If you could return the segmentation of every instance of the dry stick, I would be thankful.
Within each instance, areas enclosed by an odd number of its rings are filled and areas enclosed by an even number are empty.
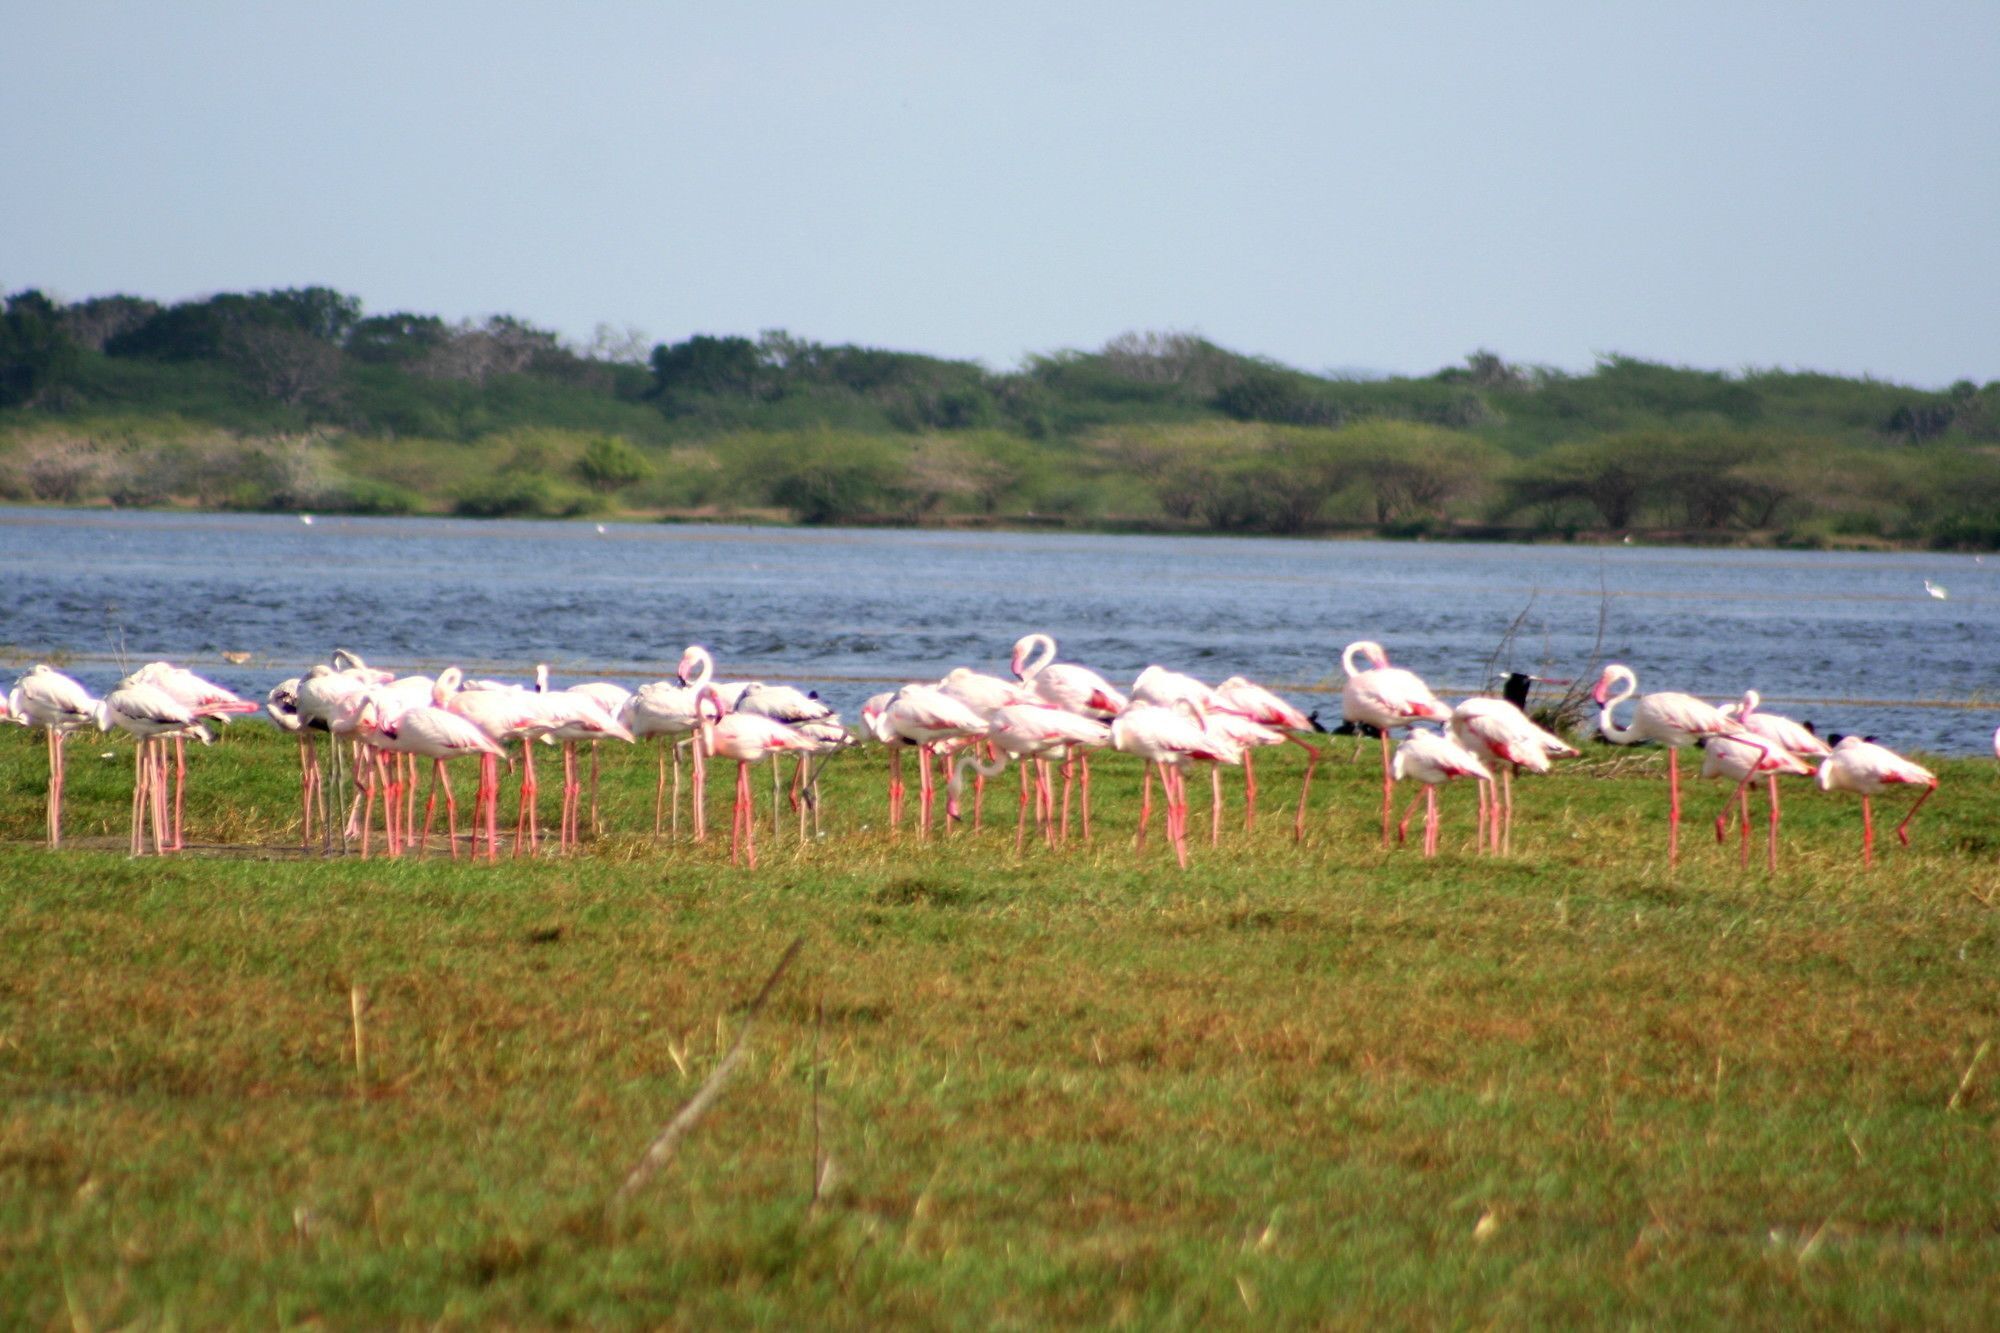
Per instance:
[[[819,1052],[824,1013],[823,998],[816,1000],[813,1051],[811,1069],[812,1089],[812,1132],[813,1136],[811,1202],[815,1208],[820,1200],[823,1175],[821,1148],[821,1129],[819,1099],[820,1081]]]
[[[1950,1099],[1946,1108],[1948,1112],[1956,1112],[1970,1085],[1975,1071],[1991,1044],[1991,1039],[1981,1043],[1964,1073],[1956,1090]]]
[[[362,1018],[366,1005],[366,997],[362,987],[357,982],[351,986],[350,1003],[352,1018],[357,1091],[365,1095],[366,1087],[365,1058],[365,1038]]]
[[[656,1136],[606,1207],[606,1222],[610,1221],[618,1209],[659,1171],[669,1164],[681,1140],[694,1128],[720,1094],[723,1085],[741,1059],[748,1034],[774,988],[805,943],[801,935],[791,943],[747,1009],[731,1047],[701,1087]]]

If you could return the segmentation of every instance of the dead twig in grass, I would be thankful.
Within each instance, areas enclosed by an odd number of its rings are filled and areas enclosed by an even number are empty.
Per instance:
[[[730,1048],[700,1088],[656,1136],[606,1207],[606,1222],[611,1221],[623,1204],[671,1161],[681,1141],[696,1126],[717,1099],[725,1082],[741,1060],[748,1035],[775,987],[805,943],[801,935],[790,944],[749,1005]]]
[[[1986,1054],[1992,1042],[1988,1039],[1980,1044],[1975,1052],[1946,1108],[1948,1112],[1957,1112],[1971,1084],[1975,1071]]]
[[[357,1094],[365,1096],[367,1089],[367,1082],[365,1062],[365,1039],[363,1016],[367,1006],[367,997],[361,985],[356,983],[351,985],[350,1002],[352,1021],[354,1057]]]

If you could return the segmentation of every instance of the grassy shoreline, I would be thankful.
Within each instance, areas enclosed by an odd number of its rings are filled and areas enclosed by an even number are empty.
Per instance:
[[[1500,862],[1469,854],[1471,792],[1449,790],[1444,856],[1377,851],[1374,756],[1339,745],[1321,770],[1304,845],[1288,839],[1297,770],[1282,756],[1259,771],[1268,804],[1252,837],[1236,821],[1181,874],[1157,843],[1133,860],[1136,771],[1102,764],[1095,846],[1011,857],[1012,775],[989,790],[987,831],[923,842],[882,832],[880,757],[844,759],[829,772],[826,840],[768,842],[760,873],[730,869],[725,847],[650,846],[651,756],[606,754],[605,836],[578,857],[500,863],[293,859],[296,761],[268,729],[243,727],[190,760],[189,835],[202,846],[272,849],[132,862],[112,849],[40,850],[41,747],[20,732],[0,734],[0,922],[10,963],[0,983],[0,1309],[11,1326],[496,1326],[949,1326],[1609,1322],[1978,1326],[2000,1315],[1999,1080],[1993,979],[2000,956],[2000,797],[1989,764],[1950,760],[1908,847],[1861,872],[1855,806],[1800,787],[1788,793],[1783,869],[1744,874],[1703,828],[1721,793],[1697,787],[1679,871],[1661,865],[1662,765],[1630,755],[1520,785],[1517,856]],[[760,980],[797,937],[806,946],[748,1042],[749,1058],[669,1168],[608,1225],[603,1207],[651,1137],[714,1069]],[[122,847],[130,751],[90,742],[71,752],[72,836]],[[364,1069],[355,1070],[353,987],[364,991]],[[815,1070],[818,1144],[833,1168],[814,1203]]]

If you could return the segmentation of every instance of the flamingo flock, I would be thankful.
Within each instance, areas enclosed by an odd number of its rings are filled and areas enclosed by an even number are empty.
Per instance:
[[[869,698],[851,729],[816,694],[778,683],[715,680],[715,657],[700,645],[685,651],[673,678],[629,690],[605,680],[554,687],[543,665],[531,684],[467,679],[455,666],[433,678],[380,671],[347,650],[272,688],[261,706],[177,666],[155,661],[131,673],[101,699],[47,664],[31,667],[0,706],[0,720],[44,731],[48,757],[47,844],[61,846],[66,740],[79,732],[121,730],[136,740],[130,850],[133,855],[181,850],[187,740],[211,743],[209,727],[258,710],[299,740],[300,846],[371,854],[378,809],[385,852],[427,856],[442,790],[448,854],[495,861],[502,855],[501,767],[513,768],[517,785],[510,855],[535,856],[543,845],[535,747],[559,747],[563,766],[554,850],[566,854],[583,844],[586,824],[582,746],[588,745],[588,830],[601,833],[597,796],[601,744],[653,742],[659,752],[651,836],[680,836],[684,765],[692,770],[691,838],[707,840],[706,768],[717,758],[736,761],[730,861],[756,867],[758,819],[750,769],[769,761],[773,834],[782,830],[780,762],[792,762],[789,798],[803,840],[820,819],[819,770],[838,753],[871,742],[886,754],[888,831],[903,831],[906,751],[917,767],[916,837],[929,838],[964,822],[964,788],[973,785],[971,829],[982,828],[984,787],[1011,763],[1020,769],[1014,840],[1018,855],[1031,835],[1050,846],[1093,838],[1090,756],[1107,750],[1141,760],[1141,802],[1132,844],[1144,853],[1159,779],[1166,841],[1181,868],[1190,865],[1189,768],[1207,766],[1210,845],[1222,843],[1224,769],[1242,772],[1245,833],[1256,826],[1255,750],[1290,744],[1306,751],[1292,838],[1304,839],[1311,781],[1324,753],[1310,740],[1318,721],[1243,675],[1212,684],[1160,665],[1147,666],[1124,692],[1089,667],[1059,661],[1053,636],[1030,632],[1011,647],[1011,679],[964,667]],[[1820,737],[1807,726],[1764,712],[1755,689],[1722,708],[1682,692],[1639,693],[1635,671],[1615,662],[1594,683],[1598,733],[1612,745],[1658,744],[1668,751],[1668,864],[1680,861],[1681,749],[1702,748],[1701,776],[1732,783],[1714,822],[1718,842],[1739,828],[1739,861],[1751,859],[1751,787],[1767,785],[1766,864],[1778,867],[1782,776],[1813,777],[1822,790],[1861,796],[1863,865],[1874,863],[1873,799],[1898,786],[1919,791],[1895,830],[1901,844],[1938,778],[1867,737]],[[1417,802],[1425,804],[1422,855],[1440,851],[1440,788],[1467,779],[1477,787],[1476,851],[1504,857],[1513,851],[1514,775],[1544,774],[1581,751],[1524,712],[1529,677],[1511,677],[1507,697],[1476,696],[1449,706],[1374,640],[1356,640],[1341,653],[1343,727],[1380,737],[1382,848],[1406,842]],[[471,758],[479,767],[469,833],[462,838],[448,764]],[[416,814],[421,759],[432,767],[421,823]],[[1421,788],[1397,818],[1393,803],[1399,782]]]

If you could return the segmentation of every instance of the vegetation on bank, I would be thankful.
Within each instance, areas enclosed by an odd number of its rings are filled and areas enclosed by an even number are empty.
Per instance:
[[[292,859],[298,794],[292,742],[252,722],[189,754],[188,854],[159,862],[122,856],[132,750],[110,737],[71,744],[67,851],[37,848],[45,760],[38,736],[0,730],[0,926],[9,962],[0,989],[0,1312],[8,1327],[1214,1327],[1535,1325],[1991,1327],[2000,1313],[1995,977],[2000,799],[1988,764],[1950,760],[1905,849],[1885,833],[1876,869],[1860,870],[1855,802],[1790,788],[1780,873],[1745,872],[1702,831],[1722,792],[1696,783],[1682,868],[1661,865],[1666,789],[1658,753],[1604,752],[1518,785],[1515,857],[1473,857],[1470,790],[1448,789],[1443,856],[1376,850],[1379,769],[1340,740],[1318,773],[1305,845],[1290,842],[1291,746],[1259,762],[1266,808],[1253,837],[1239,831],[1235,777],[1222,849],[1197,842],[1186,874],[1157,840],[1134,862],[1137,766],[1107,755],[1096,767],[1097,845],[1012,858],[1010,774],[988,791],[989,828],[924,844],[883,835],[880,752],[843,756],[827,771],[826,839],[802,848],[763,829],[761,871],[731,870],[723,843],[650,845],[652,756],[604,751],[604,835],[573,858],[467,863]],[[796,937],[806,942],[747,1039],[747,1057],[667,1169],[609,1217],[607,1205],[654,1135],[719,1066],[761,981]],[[730,781],[710,784],[723,829]]]
[[[60,304],[33,290],[10,295],[0,319],[0,500],[379,513],[760,515],[806,522],[1031,523],[1273,534],[1367,529],[1401,535],[1665,532],[1695,540],[2000,546],[2000,381],[1935,390],[1789,370],[1706,371],[1608,355],[1586,374],[1511,364],[1483,350],[1431,376],[1359,380],[1311,374],[1178,333],[1128,334],[1093,352],[1051,352],[1008,371],[912,353],[812,342],[777,331],[658,344],[607,328],[586,348],[512,316],[456,324],[414,313],[364,314],[358,300],[321,287],[223,295],[169,305],[122,295]]]

